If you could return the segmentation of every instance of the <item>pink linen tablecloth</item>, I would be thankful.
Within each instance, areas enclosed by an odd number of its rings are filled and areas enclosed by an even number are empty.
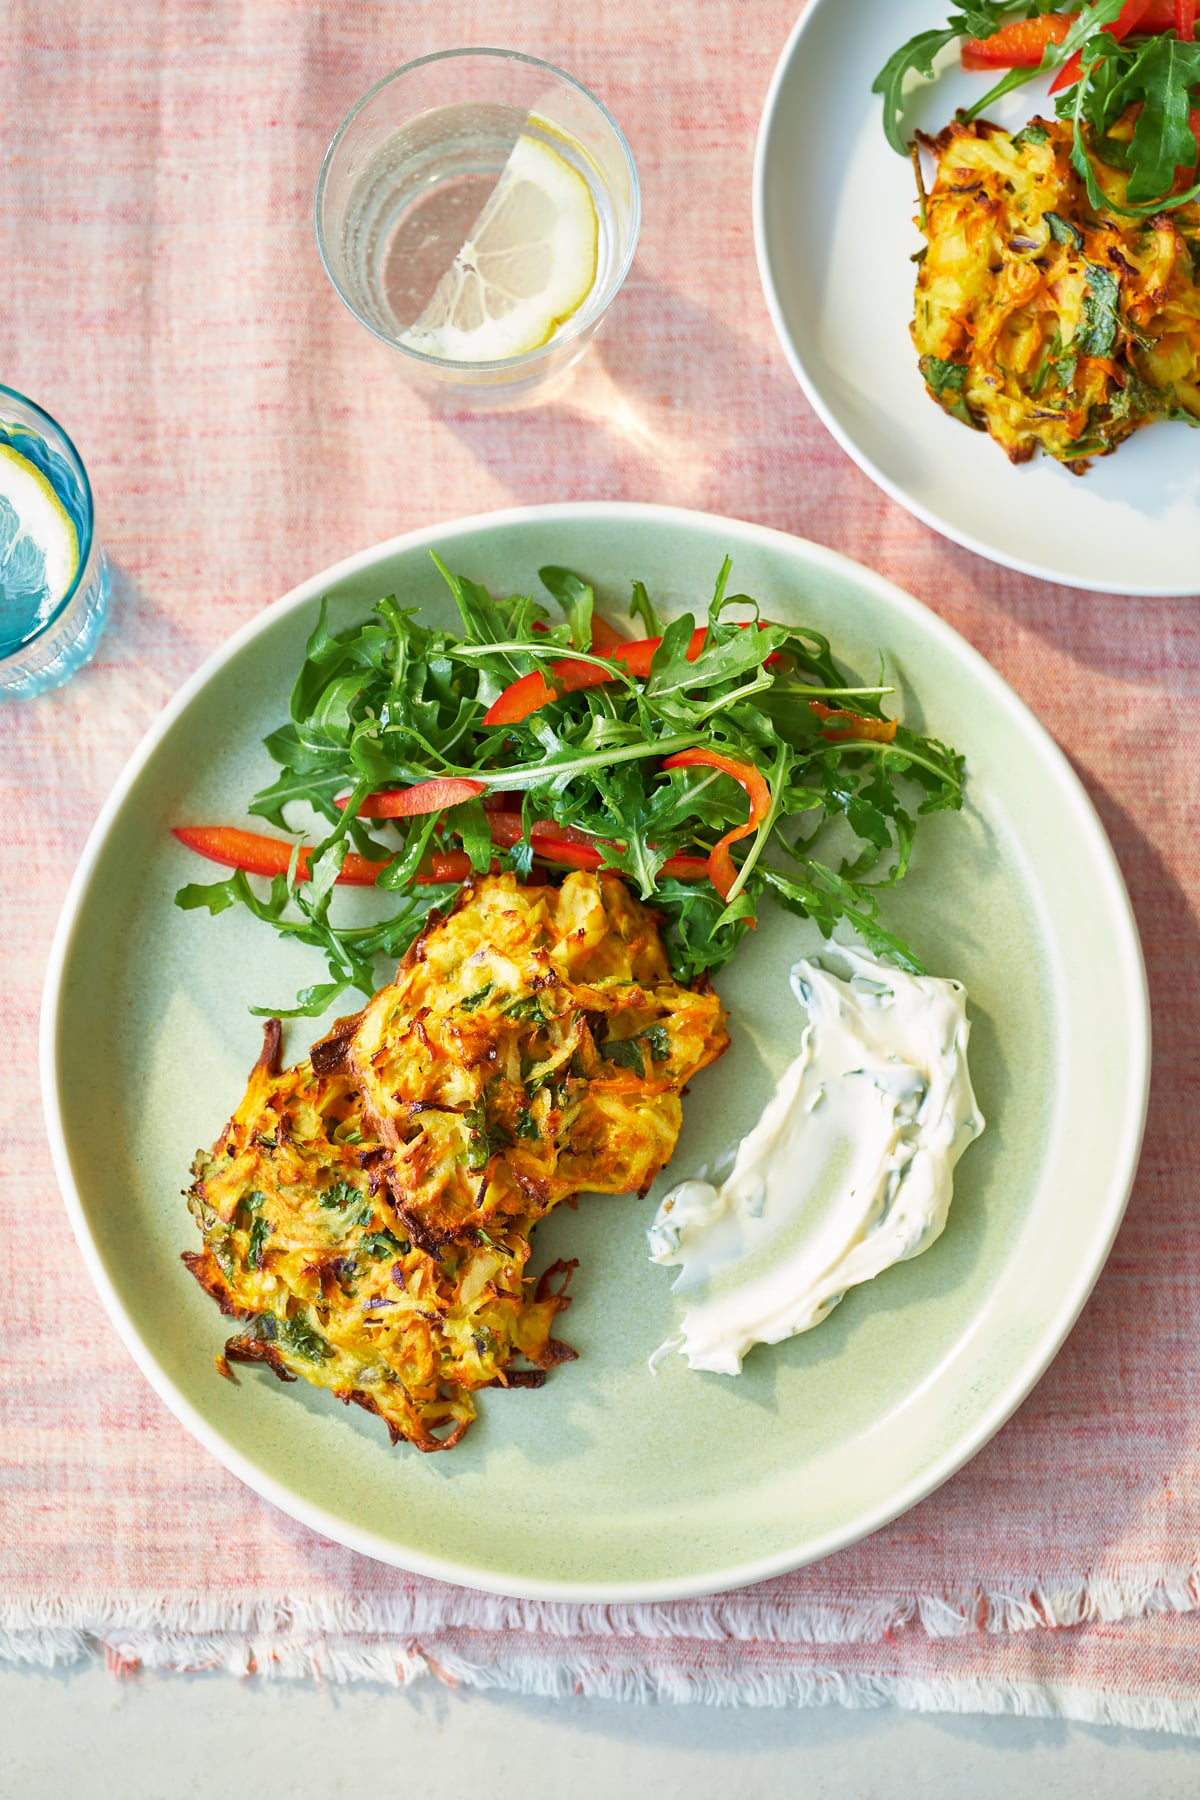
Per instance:
[[[754,271],[749,182],[758,109],[799,0],[614,0],[604,9],[555,0],[336,5],[278,0],[11,0],[0,27],[0,378],[40,399],[73,432],[93,478],[116,583],[112,623],[94,666],[58,693],[0,709],[2,830],[0,1244],[4,1300],[0,1400],[0,1652],[48,1664],[106,1649],[116,1666],[223,1667],[407,1680],[430,1668],[449,1679],[541,1691],[1026,1710],[1200,1731],[1200,966],[1199,613],[1196,602],[1097,597],[1006,573],[943,541],[880,494],[830,440],[795,387],[773,338]],[[344,555],[409,528],[493,507],[568,498],[659,500],[756,519],[848,552],[928,600],[997,666],[1069,752],[1110,832],[1139,916],[1153,994],[1156,1068],[1146,1152],[1124,1228],[1084,1317],[1034,1394],[995,1440],[939,1493],[871,1540],[791,1577],[713,1601],[607,1609],[501,1601],[385,1569],[315,1537],[243,1489],[179,1427],[136,1370],[91,1291],[55,1189],[39,1109],[34,1037],[46,950],[68,879],[104,795],[154,714],[209,651],[281,592]],[[435,417],[331,294],[312,244],[311,195],[324,144],[349,104],[381,73],[426,51],[484,39],[525,49],[570,69],[602,95],[628,132],[643,181],[646,219],[636,263],[611,324],[563,401],[520,417]]]

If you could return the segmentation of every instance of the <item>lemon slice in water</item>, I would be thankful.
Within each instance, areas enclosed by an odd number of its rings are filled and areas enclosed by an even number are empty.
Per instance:
[[[554,148],[539,138],[525,133],[518,138],[500,178],[471,232],[420,317],[401,334],[400,343],[429,355],[450,361],[494,361],[528,352],[547,342],[557,329],[576,313],[593,288],[597,273],[599,225],[588,181]]]
[[[48,478],[31,462],[8,444],[0,444],[0,638],[22,637],[45,620],[67,592],[79,569],[79,544],[75,526]]]

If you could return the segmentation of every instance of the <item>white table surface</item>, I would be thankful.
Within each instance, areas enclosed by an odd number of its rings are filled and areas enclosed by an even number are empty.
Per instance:
[[[275,1800],[275,1796],[395,1795],[451,1800],[474,1794],[527,1800],[825,1800],[885,1800],[919,1794],[926,1800],[1194,1800],[1200,1793],[1200,1742],[1173,1736],[1007,1717],[919,1716],[890,1711],[739,1709],[528,1699],[502,1694],[453,1692],[429,1680],[405,1692],[369,1684],[343,1688],[212,1676],[115,1678],[95,1667],[58,1673],[0,1671],[0,1796],[7,1800]]]

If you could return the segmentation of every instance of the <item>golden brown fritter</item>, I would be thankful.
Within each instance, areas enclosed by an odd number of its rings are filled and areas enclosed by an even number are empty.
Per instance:
[[[672,979],[653,916],[613,877],[571,873],[560,888],[519,886],[513,876],[487,877],[464,887],[451,917],[430,922],[392,983],[292,1069],[279,1071],[280,1025],[272,1020],[245,1096],[210,1154],[197,1157],[189,1203],[205,1242],[183,1259],[203,1286],[245,1328],[226,1345],[224,1362],[262,1361],[285,1380],[301,1377],[381,1415],[391,1434],[427,1451],[451,1447],[476,1415],[472,1394],[482,1386],[539,1385],[546,1369],[575,1354],[550,1334],[574,1264],[556,1263],[535,1285],[525,1276],[532,1222],[578,1191],[643,1191],[675,1149],[684,1083],[728,1046],[723,1010],[714,994],[684,989]]]
[[[925,146],[936,159],[936,176],[923,208],[926,245],[918,275],[912,333],[929,393],[944,409],[976,428],[988,430],[1015,463],[1029,459],[1038,447],[1081,473],[1091,456],[1107,454],[1135,430],[1156,418],[1200,419],[1200,298],[1195,257],[1200,255],[1200,206],[1194,203],[1147,221],[1093,208],[1070,161],[1071,123],[1036,119],[1014,136],[986,122],[953,123]],[[1097,179],[1108,198],[1122,201],[1126,178],[1119,170],[1096,163]],[[1114,126],[1113,139],[1132,133],[1131,117]]]
[[[535,1219],[577,1192],[644,1192],[673,1152],[682,1119],[680,1091],[729,1044],[723,1010],[715,994],[685,989],[672,978],[653,915],[614,876],[574,872],[559,887],[519,885],[512,875],[485,877],[464,886],[453,915],[428,927],[405,957],[396,980],[312,1053],[317,1067],[351,1069],[386,1152],[381,1162],[400,1221],[413,1241],[430,1251],[513,1220]]]
[[[575,1354],[550,1335],[555,1316],[568,1302],[562,1290],[571,1265],[556,1265],[534,1288],[524,1274],[530,1251],[525,1221],[463,1239],[434,1257],[412,1244],[396,1216],[377,1171],[383,1149],[365,1124],[360,1096],[346,1075],[317,1076],[308,1062],[278,1073],[279,1024],[272,1020],[245,1097],[210,1155],[197,1158],[189,1204],[204,1236],[204,1251],[184,1253],[184,1261],[225,1312],[245,1321],[245,1329],[226,1344],[226,1361],[265,1361],[284,1379],[304,1378],[381,1415],[394,1442],[403,1436],[423,1450],[444,1449],[457,1442],[475,1414],[472,1391],[488,1385],[538,1385],[545,1369]]]

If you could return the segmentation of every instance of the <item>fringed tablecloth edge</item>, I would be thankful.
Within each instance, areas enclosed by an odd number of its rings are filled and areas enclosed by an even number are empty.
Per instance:
[[[840,1705],[850,1708],[894,1708],[917,1713],[1009,1715],[1070,1721],[1200,1737],[1200,1698],[1096,1689],[1067,1683],[850,1671],[832,1667],[724,1672],[645,1663],[612,1667],[585,1655],[492,1657],[489,1661],[470,1660],[449,1646],[341,1638],[276,1638],[237,1634],[191,1633],[166,1620],[154,1631],[114,1630],[110,1638],[64,1625],[0,1632],[0,1660],[45,1670],[104,1659],[114,1675],[219,1673],[338,1684],[366,1682],[406,1689],[429,1675],[454,1688],[554,1699],[788,1708]]]
[[[114,1635],[176,1633],[191,1637],[243,1635],[252,1638],[419,1637],[454,1629],[543,1633],[559,1639],[591,1637],[823,1644],[873,1643],[903,1629],[916,1628],[932,1639],[1028,1632],[1200,1611],[1200,1564],[1029,1580],[1011,1579],[933,1594],[784,1595],[755,1587],[689,1600],[623,1603],[523,1599],[440,1583],[390,1594],[235,1595],[94,1594],[0,1599],[0,1658],[6,1643],[81,1633],[107,1643]]]

